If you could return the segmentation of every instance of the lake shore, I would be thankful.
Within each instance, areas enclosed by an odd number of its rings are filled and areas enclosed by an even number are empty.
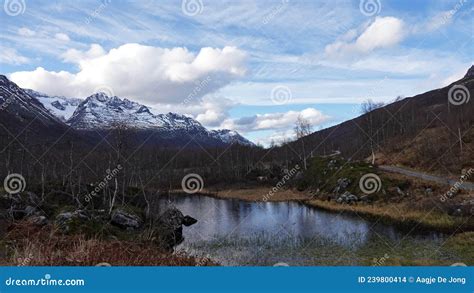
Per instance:
[[[270,202],[293,201],[305,201],[313,198],[309,194],[292,189],[284,189],[274,190],[272,186],[266,187],[249,187],[231,188],[219,190],[215,189],[204,189],[201,194],[210,196],[222,199],[237,199],[246,201],[259,202],[264,202],[268,201]]]
[[[235,199],[254,202],[273,202],[296,201],[310,206],[316,208],[331,212],[348,214],[375,221],[380,221],[383,223],[396,226],[402,229],[415,229],[423,231],[435,231],[445,233],[459,233],[463,231],[474,231],[474,224],[472,219],[464,217],[456,217],[433,210],[428,210],[416,209],[410,206],[409,198],[406,202],[396,203],[379,203],[375,202],[370,204],[354,203],[356,204],[341,204],[334,201],[327,201],[316,198],[305,191],[301,192],[294,189],[281,189],[271,193],[273,187],[246,187],[248,188],[210,189],[205,189],[198,194],[222,199]]]

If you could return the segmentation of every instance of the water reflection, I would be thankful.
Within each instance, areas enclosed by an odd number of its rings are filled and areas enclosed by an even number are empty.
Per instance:
[[[170,202],[184,213],[199,220],[194,226],[184,228],[184,241],[178,249],[187,249],[193,254],[209,256],[223,265],[270,265],[283,261],[294,265],[337,264],[344,257],[343,264],[358,264],[356,259],[351,256],[350,252],[366,247],[378,247],[384,254],[397,244],[407,235],[391,226],[370,222],[359,217],[327,212],[294,202],[274,202],[258,203],[235,200],[225,200],[202,196],[174,195],[170,197],[157,199],[153,212],[160,213],[169,206]],[[435,233],[415,235],[410,235],[411,241],[420,241],[424,243],[432,243],[442,236]]]
[[[304,239],[317,237],[329,239],[343,245],[350,246],[354,245],[353,239],[347,235],[356,235],[361,245],[371,237],[378,237],[382,236],[396,240],[400,235],[393,227],[372,223],[361,218],[321,211],[298,203],[290,202],[277,202],[255,203],[236,200],[225,200],[202,196],[177,196],[158,200],[159,211],[167,206],[168,199],[185,214],[188,214],[197,219],[198,223],[183,230],[187,242],[203,241],[215,239],[232,238],[245,238],[257,235],[265,235],[274,239],[283,238]]]

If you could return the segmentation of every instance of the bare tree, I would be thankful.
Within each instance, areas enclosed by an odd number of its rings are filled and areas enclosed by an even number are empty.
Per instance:
[[[375,157],[374,144],[375,136],[374,138],[375,133],[374,128],[374,118],[373,111],[384,106],[384,103],[378,103],[374,102],[370,99],[368,99],[368,100],[362,103],[361,106],[361,112],[366,115],[368,133],[370,142],[371,153],[372,159],[372,164],[376,163],[375,162]]]
[[[312,130],[311,124],[310,124],[309,120],[306,119],[301,116],[303,115],[299,115],[296,122],[294,129],[296,136],[296,138],[301,142],[303,157],[304,170],[305,169],[306,171],[307,167],[307,162],[304,137],[310,134]]]

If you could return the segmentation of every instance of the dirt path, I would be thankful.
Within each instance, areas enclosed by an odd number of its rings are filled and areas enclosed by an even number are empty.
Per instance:
[[[407,176],[414,177],[424,180],[435,182],[440,184],[452,186],[456,184],[463,183],[459,187],[459,189],[471,191],[474,191],[474,183],[466,182],[461,182],[460,179],[456,180],[451,179],[428,174],[426,173],[415,171],[399,167],[393,166],[384,165],[380,165],[378,168],[385,171],[402,174]]]

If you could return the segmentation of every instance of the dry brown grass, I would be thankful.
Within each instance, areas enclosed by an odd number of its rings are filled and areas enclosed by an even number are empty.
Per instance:
[[[87,238],[83,235],[63,235],[54,230],[51,226],[39,227],[26,223],[18,223],[13,225],[3,240],[4,244],[9,246],[9,253],[5,259],[0,259],[0,265],[12,266],[16,265],[35,266],[93,266],[103,263],[107,263],[113,266],[203,266],[215,265],[209,260],[196,258],[182,253],[175,254],[164,251],[151,242],[139,241],[123,241],[94,238]]]
[[[457,135],[444,127],[438,127],[436,128],[428,128],[419,133],[414,140],[403,141],[403,139],[398,138],[394,139],[393,143],[388,143],[386,147],[377,154],[376,164],[405,166],[415,170],[424,171],[439,175],[448,175],[456,180],[461,174],[462,169],[472,168],[474,160],[474,127],[463,134],[463,149],[462,151],[457,143],[458,139]],[[469,181],[473,182],[474,178],[470,178]]]
[[[211,196],[224,199],[232,199],[230,198],[238,199],[246,201],[275,201],[273,202],[282,201],[305,200],[311,199],[311,195],[292,189],[280,189],[275,192],[270,193],[274,187],[270,186],[268,187],[237,188],[235,189],[225,189],[217,191],[211,190],[204,190],[205,194]]]
[[[413,209],[409,203],[402,203],[398,204],[392,203],[388,204],[366,205],[353,205],[341,204],[319,200],[311,200],[306,203],[312,206],[334,212],[339,212],[352,214],[356,214],[362,217],[374,220],[379,220],[386,223],[408,228],[412,228],[416,227],[419,230],[425,229],[430,230],[434,230],[448,232],[456,232],[460,226],[466,230],[470,230],[474,229],[473,223],[467,219],[458,217],[454,217],[447,214],[438,212],[434,210],[432,211]]]

